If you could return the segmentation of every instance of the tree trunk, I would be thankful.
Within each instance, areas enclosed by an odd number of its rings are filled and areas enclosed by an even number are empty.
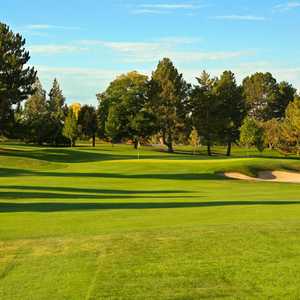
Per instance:
[[[168,137],[170,138],[166,139],[166,134],[167,133],[163,132],[163,139],[164,145],[168,147],[168,151],[169,153],[173,153],[174,152],[172,140],[170,136]]]
[[[171,142],[167,144],[168,150],[169,153],[173,153],[174,151],[173,147],[172,142]]]
[[[134,140],[134,149],[137,150],[138,148],[138,140]]]
[[[207,142],[207,150],[208,156],[212,156],[211,149],[211,144],[209,139]]]
[[[228,141],[227,150],[227,154],[226,154],[228,157],[231,156],[231,152],[232,144],[231,140]]]
[[[93,134],[92,139],[92,146],[95,147],[96,145],[96,139],[95,134]]]

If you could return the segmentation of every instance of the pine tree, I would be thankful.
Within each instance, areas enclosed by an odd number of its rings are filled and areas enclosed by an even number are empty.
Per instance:
[[[64,143],[62,132],[64,122],[66,113],[66,110],[65,99],[61,90],[58,82],[57,79],[54,79],[52,87],[49,93],[48,108],[50,114],[51,124],[50,143],[56,145],[63,143]]]
[[[245,115],[245,102],[242,93],[242,88],[238,86],[236,82],[235,75],[230,71],[224,71],[220,78],[217,80],[213,90],[214,95],[218,98],[220,105],[218,116],[220,122],[219,131],[219,137],[221,141],[227,143],[227,156],[231,156],[231,149],[232,143],[239,139],[239,128],[240,128]]]
[[[152,109],[158,120],[158,126],[164,143],[168,148],[168,152],[173,152],[173,148],[176,132],[184,128],[185,126],[185,119],[187,115],[186,107],[187,101],[187,92],[189,87],[184,80],[182,74],[180,74],[169,58],[165,58],[159,62],[156,70],[153,72],[150,87],[150,97],[152,104]]]
[[[57,79],[54,79],[52,87],[49,93],[49,99],[48,103],[49,107],[49,110],[54,118],[58,120],[64,120],[65,116],[64,110],[65,100],[65,99],[61,90],[58,82]]]
[[[220,106],[219,99],[213,93],[213,88],[215,84],[216,80],[211,78],[207,72],[203,71],[200,77],[196,78],[198,82],[198,85],[194,87],[191,97],[190,102],[193,124],[197,131],[201,133],[202,138],[203,136],[203,141],[207,146],[207,152],[210,157],[212,155],[211,148],[214,141],[217,137],[220,128],[218,114],[220,114]]]
[[[36,72],[33,68],[28,66],[27,64],[30,58],[29,53],[24,49],[25,41],[20,34],[14,34],[7,25],[0,23],[0,134],[6,134],[10,126],[13,122],[13,108],[14,104],[18,108],[21,102],[27,98],[33,92],[32,85],[34,84],[36,76]]]

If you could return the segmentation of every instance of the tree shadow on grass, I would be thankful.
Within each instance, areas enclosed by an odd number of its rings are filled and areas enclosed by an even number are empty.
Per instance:
[[[300,204],[300,201],[212,201],[210,202],[166,202],[162,203],[158,202],[138,203],[4,203],[0,203],[0,213],[27,212],[60,212],[75,211],[120,210],[134,210],[157,209],[165,209],[188,208],[222,207],[229,206],[250,206],[259,205],[263,206],[268,205],[272,206],[287,205],[296,205]]]
[[[15,157],[36,159],[49,162],[62,163],[72,163],[91,162],[98,161],[117,160],[132,159],[135,157],[132,155],[116,154],[112,154],[97,152],[84,151],[69,149],[65,149],[59,148],[53,149],[46,148],[48,149],[42,149],[27,151],[21,150],[9,149],[5,151],[1,151],[0,156]]]
[[[116,160],[137,160],[137,152],[132,151],[130,154],[126,153],[126,154],[119,150],[95,149],[87,149],[79,150],[68,148],[37,148],[37,149],[28,151],[19,149],[1,149],[0,156],[14,157],[36,159],[49,162],[60,163],[74,163],[103,161]],[[179,154],[162,153],[162,155],[158,155],[154,149],[153,154],[146,153],[145,155],[142,151],[140,154],[140,159],[174,159],[183,160],[181,159],[194,160],[196,157],[186,154]]]
[[[20,169],[8,168],[0,168],[0,177],[30,176],[42,176],[53,177],[86,177],[99,178],[122,179],[149,179],[172,180],[227,180],[224,176],[212,173],[167,173],[133,174],[111,173],[89,172],[91,173],[75,172],[57,172],[47,171],[43,172]]]
[[[103,194],[123,194],[127,195],[156,194],[171,194],[186,193],[190,193],[189,191],[181,190],[133,190],[111,189],[104,189],[86,188],[66,187],[36,186],[32,186],[8,185],[0,186],[0,196],[1,194],[1,190],[5,189],[5,190],[9,189],[25,191],[27,190],[34,191],[60,192],[80,193]]]

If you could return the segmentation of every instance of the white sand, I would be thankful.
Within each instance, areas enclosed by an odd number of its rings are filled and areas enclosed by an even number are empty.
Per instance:
[[[258,177],[252,177],[245,175],[241,173],[233,172],[228,172],[224,173],[224,176],[229,178],[243,180],[260,181],[281,182],[296,183],[300,183],[300,173],[291,172],[283,171],[262,171],[258,173]]]

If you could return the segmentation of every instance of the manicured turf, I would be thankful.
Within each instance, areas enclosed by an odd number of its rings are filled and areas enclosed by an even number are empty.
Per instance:
[[[0,145],[0,299],[211,299],[300,299],[300,185],[279,183],[247,182],[224,179],[219,173],[226,171],[239,171],[254,175],[259,169],[272,170],[287,169],[300,171],[300,162],[295,158],[283,158],[268,152],[262,157],[241,157],[245,152],[235,149],[234,158],[194,156],[182,148],[180,154],[167,154],[151,148],[142,148],[141,159],[137,161],[137,153],[129,146],[100,145],[95,149],[84,147],[73,149],[43,148],[8,143]]]

